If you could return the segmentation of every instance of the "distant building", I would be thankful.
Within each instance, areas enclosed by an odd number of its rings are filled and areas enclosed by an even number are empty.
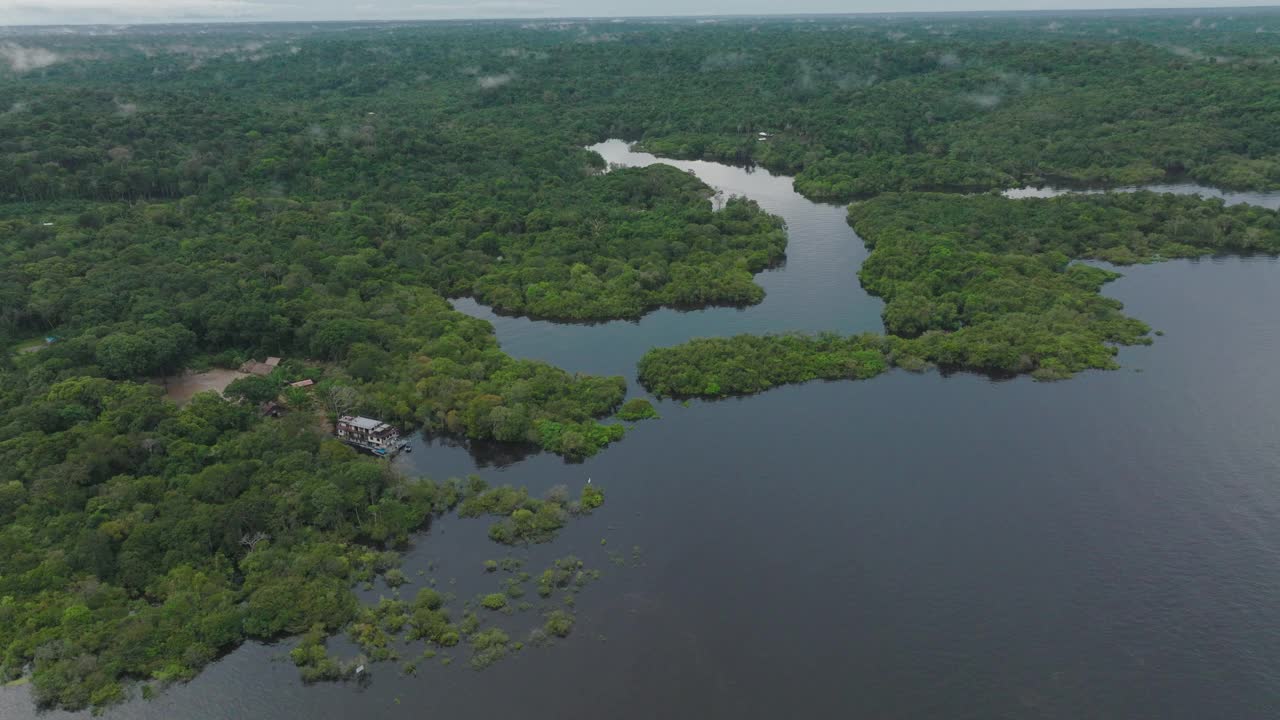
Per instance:
[[[268,357],[265,362],[266,365],[272,368],[277,367],[281,362],[281,358],[277,357]]]
[[[383,455],[398,450],[401,446],[399,430],[379,420],[360,416],[343,416],[338,419],[335,430],[338,438],[349,444],[370,450],[376,454]]]
[[[260,376],[265,376],[269,375],[273,368],[263,363],[251,360],[245,363],[240,367],[240,371],[244,373]]]
[[[302,389],[312,387],[315,383],[311,378],[302,380],[290,383],[290,387]]]

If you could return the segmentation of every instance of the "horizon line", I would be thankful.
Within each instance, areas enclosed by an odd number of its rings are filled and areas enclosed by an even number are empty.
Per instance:
[[[287,19],[271,19],[240,17],[220,17],[131,21],[127,22],[77,22],[0,24],[0,29],[83,27],[126,28],[140,26],[186,26],[280,24],[348,24],[544,22],[694,20],[763,20],[872,17],[877,18],[992,15],[1034,15],[1053,16],[1122,13],[1141,16],[1177,13],[1211,13],[1280,11],[1280,4],[1266,5],[1184,7],[1142,7],[1122,6],[1105,8],[993,9],[826,12],[770,13],[735,13],[628,15],[593,15],[427,18],[375,18]]]

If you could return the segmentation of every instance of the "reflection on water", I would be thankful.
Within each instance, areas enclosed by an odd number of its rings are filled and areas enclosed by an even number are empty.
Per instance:
[[[1106,291],[1165,335],[1152,346],[1120,349],[1121,371],[1085,373],[1062,384],[892,372],[866,382],[813,383],[719,403],[658,403],[662,420],[640,424],[618,445],[578,466],[547,455],[507,458],[478,469],[467,448],[433,439],[399,461],[417,473],[440,477],[477,470],[491,481],[526,485],[534,492],[591,478],[608,494],[604,508],[571,524],[555,544],[513,551],[534,567],[572,552],[606,573],[579,598],[573,636],[554,647],[530,649],[481,673],[467,669],[464,650],[451,668],[424,661],[417,677],[400,676],[394,663],[375,666],[372,685],[302,685],[290,663],[276,661],[292,644],[246,646],[215,664],[192,682],[106,712],[111,719],[374,718],[729,718],[846,717],[906,720],[1013,718],[1259,719],[1275,717],[1280,689],[1280,442],[1280,264],[1273,258],[1216,259],[1132,267]],[[788,268],[760,275],[771,297],[751,310],[652,314],[640,322],[589,327],[498,321],[504,348],[581,369],[626,373],[646,347],[701,334],[787,329],[815,314],[814,329],[875,329],[879,305],[858,291],[854,272],[863,249],[843,225],[842,210],[792,199],[787,180],[699,163],[709,182],[754,182],[792,226]],[[405,557],[408,597],[433,576],[465,598],[485,588],[482,561],[506,553],[485,540],[485,522],[450,518],[434,524]],[[28,688],[0,689],[0,718],[34,719]],[[607,556],[637,547],[641,562],[615,568]]]

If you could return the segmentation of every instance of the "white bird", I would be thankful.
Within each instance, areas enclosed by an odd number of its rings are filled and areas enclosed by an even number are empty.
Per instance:
[[[593,483],[592,482],[592,480],[589,476],[588,483],[589,484]]]

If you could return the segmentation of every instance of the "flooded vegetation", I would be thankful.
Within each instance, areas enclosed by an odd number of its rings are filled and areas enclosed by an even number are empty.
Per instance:
[[[1277,94],[1276,12],[1225,16],[899,18],[217,28],[161,28],[0,34],[0,348],[0,493],[0,680],[0,716],[58,718],[93,712],[117,718],[588,716],[606,704],[617,718],[826,715],[1024,717],[1268,717],[1276,696],[1263,668],[1280,664],[1271,619],[1280,590],[1277,424],[1276,215],[1268,193],[1280,186],[1280,136],[1265,100]],[[1237,189],[1208,200],[1205,188],[1027,198],[1007,189],[1053,180],[1079,188],[1196,182]],[[394,460],[365,457],[316,429],[321,411],[346,432],[411,443]],[[183,367],[236,367],[249,358],[254,378],[178,376]],[[151,377],[194,392],[180,408]],[[40,352],[18,353],[19,339],[57,337]],[[565,692],[566,677],[588,683],[591,692]]]

